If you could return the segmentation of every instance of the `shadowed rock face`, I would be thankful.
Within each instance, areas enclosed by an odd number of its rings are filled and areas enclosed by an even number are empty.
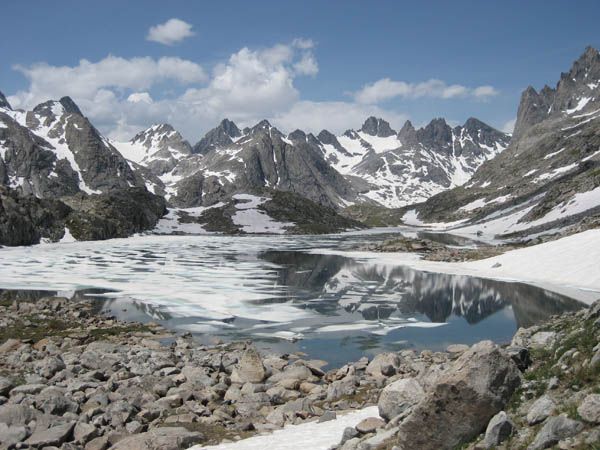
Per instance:
[[[71,208],[58,200],[40,199],[33,196],[21,196],[16,191],[0,186],[0,245],[15,246],[37,244],[43,238],[56,241],[62,238],[64,234],[64,224],[66,219],[71,212]]]
[[[98,240],[131,236],[132,234],[152,229],[166,212],[165,202],[163,198],[154,195],[142,188],[130,188],[109,193],[89,196],[81,193],[71,197],[63,197],[63,201],[50,199],[42,199],[29,195],[23,196],[17,191],[0,186],[0,245],[14,246],[38,244],[42,238],[54,242],[64,237],[67,227],[72,236],[79,240]]]
[[[361,131],[373,136],[384,137],[388,137],[396,134],[395,130],[392,130],[388,122],[380,118],[376,118],[371,115],[364,123],[361,128]]]
[[[0,108],[11,109],[12,109],[8,101],[2,92],[0,90]]]

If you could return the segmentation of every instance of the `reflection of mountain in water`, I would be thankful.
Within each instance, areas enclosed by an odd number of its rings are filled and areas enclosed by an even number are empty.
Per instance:
[[[367,320],[386,319],[396,312],[407,315],[423,314],[433,322],[445,322],[452,316],[462,317],[470,324],[474,324],[511,305],[517,326],[529,326],[561,312],[579,309],[583,304],[569,298],[529,285],[518,283],[510,283],[471,277],[416,271],[408,268],[358,262],[341,256],[312,254],[284,251],[270,251],[262,254],[261,258],[281,266],[277,269],[278,284],[285,288],[285,301],[296,299],[309,300],[308,307],[324,314],[332,314],[341,307],[350,312],[359,313]]]

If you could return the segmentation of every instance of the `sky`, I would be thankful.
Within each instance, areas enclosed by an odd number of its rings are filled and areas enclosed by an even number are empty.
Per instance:
[[[545,84],[555,85],[561,72],[567,71],[588,45],[600,47],[597,21],[600,16],[600,2],[595,0],[461,1],[296,1],[171,1],[57,0],[53,2],[3,2],[2,9],[0,88],[15,108],[29,109],[44,101],[70,95],[97,128],[112,139],[126,140],[154,123],[170,123],[193,143],[226,116],[241,127],[252,125],[265,118],[286,133],[298,128],[315,133],[323,129],[338,133],[350,128],[359,128],[369,114],[387,119],[397,131],[407,119],[421,127],[435,117],[443,117],[452,125],[462,124],[468,117],[476,117],[497,128],[511,132],[521,92],[529,85],[539,89]]]

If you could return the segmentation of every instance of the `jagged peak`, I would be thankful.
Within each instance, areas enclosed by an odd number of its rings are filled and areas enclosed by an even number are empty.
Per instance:
[[[478,119],[473,117],[469,117],[465,122],[462,128],[463,128],[470,131],[483,130],[493,130],[495,129],[486,123]]]
[[[74,114],[83,115],[77,104],[73,101],[71,97],[67,96],[63,96],[59,101],[59,102],[63,107],[65,112],[68,113]]]
[[[334,134],[327,130],[323,129],[324,130],[321,130],[317,136],[318,140],[325,144],[329,144],[335,142],[333,141],[337,141],[337,137]]]
[[[390,124],[382,118],[377,118],[373,116],[371,116],[366,119],[361,128],[361,131],[372,136],[385,137],[391,136],[397,133],[390,127]]]
[[[427,126],[416,131],[417,140],[421,143],[428,146],[435,145],[444,145],[450,143],[452,139],[452,129],[447,123],[444,118],[433,118]]]
[[[290,133],[289,132],[288,139],[289,139],[293,141],[306,141],[307,137],[306,133],[299,129],[297,129]]]
[[[49,116],[51,115],[56,117],[60,116],[64,114],[75,114],[83,116],[79,108],[73,100],[70,97],[66,96],[58,100],[49,100],[38,105],[33,108],[33,112],[42,115]]]
[[[0,108],[2,108],[12,110],[12,108],[10,104],[7,99],[1,91],[0,92]]]
[[[166,134],[177,133],[173,126],[167,123],[155,123],[146,129],[139,132],[131,139],[131,142],[141,141],[146,139],[150,136],[159,135],[159,134],[163,135]]]
[[[227,118],[225,118],[220,122],[219,126],[226,134],[233,138],[235,138],[241,136],[242,134],[240,130],[235,123]]]
[[[253,132],[255,130],[260,130],[271,129],[272,127],[268,120],[264,119],[259,122],[253,127],[252,128]]]
[[[582,64],[586,65],[590,63],[595,61],[600,60],[600,55],[599,51],[595,48],[591,46],[587,46],[582,54],[576,62]]]
[[[410,120],[406,120],[403,126],[399,132],[398,134],[401,135],[411,131],[415,131],[415,129],[411,121]]]
[[[407,119],[404,124],[398,133],[398,138],[403,145],[411,145],[417,143],[416,130],[411,121]]]

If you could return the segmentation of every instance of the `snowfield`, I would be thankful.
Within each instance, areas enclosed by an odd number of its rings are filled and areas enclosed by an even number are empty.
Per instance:
[[[205,447],[197,446],[191,447],[191,450],[264,450],[268,449],[275,450],[326,450],[340,442],[345,427],[355,426],[362,420],[369,417],[379,417],[377,406],[373,406],[364,409],[341,415],[335,420],[322,423],[312,422],[295,425],[287,425],[283,429],[277,430],[270,434],[251,437],[237,442]]]
[[[237,194],[232,197],[240,202],[235,205],[237,210],[232,219],[234,224],[242,227],[242,230],[247,233],[267,233],[284,234],[287,228],[294,226],[294,223],[288,222],[278,222],[274,220],[265,212],[257,208],[270,199],[265,197],[259,197],[248,194]]]

